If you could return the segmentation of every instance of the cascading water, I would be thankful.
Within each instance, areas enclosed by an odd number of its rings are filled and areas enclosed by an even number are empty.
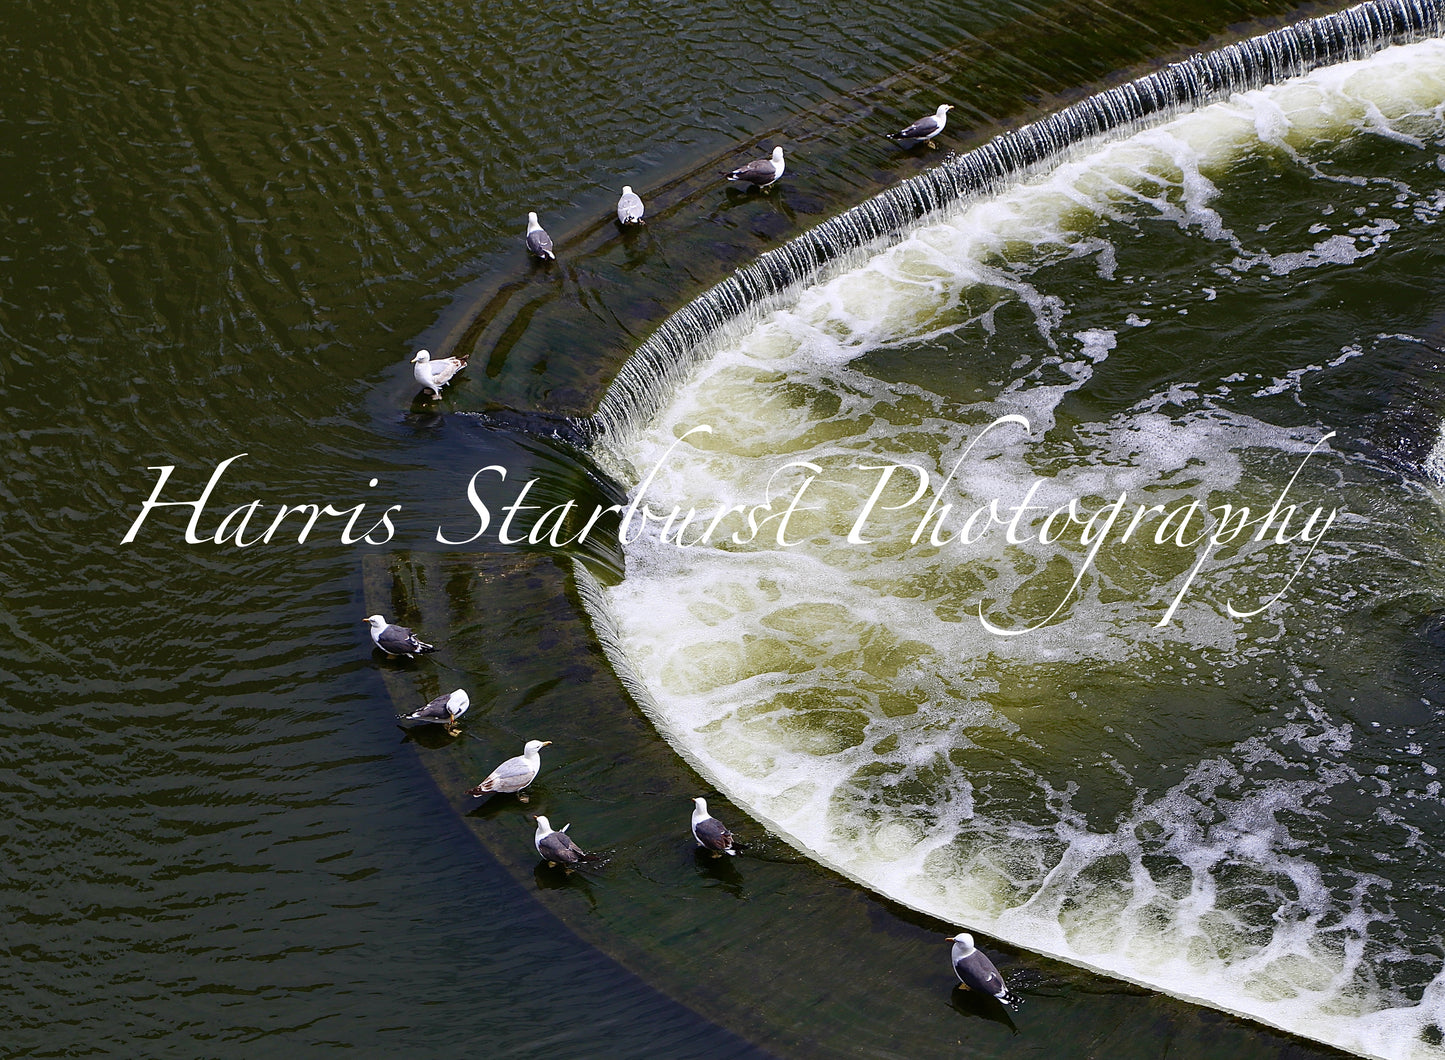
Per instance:
[[[1438,484],[1445,485],[1445,424],[1442,425],[1440,433],[1422,465],[1426,474]]]
[[[1438,452],[1440,385],[1421,355],[1437,347],[1445,199],[1445,43],[1435,39],[1378,51],[1397,37],[1441,32],[1435,5],[1371,4],[1234,46],[1113,91],[962,159],[777,251],[681,313],[625,369],[597,415],[602,459],[636,476],[622,583],[583,589],[608,651],[666,738],[735,801],[815,857],[890,897],[954,923],[1371,1056],[1445,1057],[1441,855],[1444,667],[1436,641],[1445,595]],[[1406,436],[1422,418],[1392,414],[1400,393],[1431,406],[1428,437]]]
[[[854,264],[881,245],[895,240],[925,217],[971,196],[986,194],[1025,177],[1034,167],[1057,162],[1063,153],[1100,136],[1126,133],[1147,121],[1340,62],[1367,56],[1389,45],[1439,35],[1445,28],[1445,14],[1436,0],[1379,0],[1234,44],[1091,97],[910,179],[765,255],[674,314],[632,356],[613,381],[588,425],[603,450],[621,451],[626,433],[650,420],[678,384],[730,334],[749,325],[827,267]]]

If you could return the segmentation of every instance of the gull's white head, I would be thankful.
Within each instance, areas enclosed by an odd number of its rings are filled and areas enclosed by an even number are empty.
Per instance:
[[[771,158],[773,163],[775,166],[783,164],[783,150],[780,145],[774,147]]]
[[[631,186],[624,186],[622,190],[622,195],[631,195],[633,192]]]
[[[955,943],[962,947],[964,956],[971,954],[975,949],[972,936],[969,933],[961,932],[955,936],[949,937],[947,940]]]
[[[535,756],[542,748],[551,744],[551,741],[546,741],[530,740],[525,744],[524,751],[524,755],[530,757]]]
[[[542,837],[553,832],[548,819],[545,815],[537,815],[535,819],[537,823],[537,834]]]
[[[380,614],[370,616],[362,621],[370,625],[374,632],[379,633],[388,625],[387,620]]]
[[[447,706],[454,713],[459,714],[466,711],[470,705],[469,697],[466,691],[462,689],[457,689],[448,696]]]
[[[941,121],[945,119],[948,111],[952,109],[954,105],[948,104],[943,104],[938,107],[935,117]]]
[[[429,362],[431,356],[428,350],[424,349],[420,349],[415,355],[411,363],[425,363]]]
[[[535,212],[528,212],[528,232],[540,229],[537,213]]]
[[[696,813],[704,816],[708,816],[708,810],[705,798],[701,797],[697,797],[693,800]]]

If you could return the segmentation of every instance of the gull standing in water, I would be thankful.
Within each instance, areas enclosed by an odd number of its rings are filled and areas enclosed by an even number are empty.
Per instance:
[[[691,819],[691,831],[699,846],[708,850],[714,858],[719,857],[724,853],[735,857],[735,837],[723,823],[710,815],[704,798],[698,797],[693,800],[694,810]]]
[[[948,111],[953,107],[949,104],[944,104],[939,106],[934,114],[920,119],[892,136],[893,139],[903,141],[927,141],[930,147],[936,147],[932,139],[944,130],[946,124]]]
[[[378,614],[362,620],[370,625],[370,632],[374,645],[390,656],[404,655],[409,657],[438,651],[434,646],[418,639],[409,628],[388,623],[384,617]]]
[[[450,357],[433,360],[428,350],[422,349],[417,352],[412,361],[415,380],[425,389],[431,391],[440,397],[440,388],[450,382],[453,377],[467,365],[467,357]]]
[[[540,769],[540,750],[544,747],[550,745],[551,741],[530,740],[525,744],[523,754],[506,760],[493,770],[480,784],[465,793],[477,797],[495,793],[519,793],[533,782]],[[528,802],[528,796],[519,794],[519,801]]]
[[[598,855],[585,853],[565,834],[571,823],[564,825],[562,829],[553,831],[547,817],[538,815],[534,817],[537,824],[534,840],[534,844],[540,856],[553,868],[560,863],[569,873],[575,865],[601,860]]]
[[[542,260],[555,260],[555,255],[551,238],[541,227],[536,212],[528,212],[528,225],[525,237],[525,241],[529,251],[538,258]]]
[[[436,698],[421,708],[409,714],[401,716],[401,720],[440,724],[444,725],[449,735],[456,736],[461,733],[456,721],[466,713],[470,706],[469,696],[464,690],[458,689],[450,693]]]
[[[962,932],[946,939],[953,943],[951,962],[962,988],[977,991],[993,997],[1008,1008],[1016,1010],[1023,1000],[1011,992],[989,958],[974,947],[972,935]]]
[[[624,186],[617,204],[617,215],[619,223],[623,225],[639,225],[643,224],[644,205],[640,197],[634,193],[630,186]]]
[[[782,146],[775,146],[770,159],[755,160],[726,174],[727,181],[749,184],[760,189],[767,189],[784,174],[785,166]]]

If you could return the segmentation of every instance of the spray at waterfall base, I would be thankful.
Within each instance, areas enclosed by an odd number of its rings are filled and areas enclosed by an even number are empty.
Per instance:
[[[1438,709],[1419,675],[1435,665],[1414,643],[1420,614],[1440,605],[1438,492],[1314,443],[1327,423],[1354,440],[1368,435],[1355,414],[1380,333],[1423,334],[1416,320],[1386,324],[1380,270],[1438,245],[1439,43],[1254,94],[1300,56],[1303,69],[1365,54],[1364,33],[1332,17],[1205,57],[1019,131],[772,253],[681,313],[620,374],[597,417],[611,466],[633,483],[625,582],[593,591],[592,613],[631,689],[671,744],[737,805],[812,857],[909,909],[1372,1057],[1440,1056]],[[1071,357],[1066,321],[1094,368],[1083,334],[1126,335],[1087,389],[1049,360]],[[1175,83],[1230,102],[1134,137],[1129,124],[1179,102]],[[1439,5],[1375,4],[1347,16],[1395,32],[1394,13],[1413,10],[1438,34]],[[1031,410],[1035,436],[1000,425],[959,465],[960,450],[1001,411]],[[1291,187],[1316,210],[1304,216],[1276,179],[1305,172]],[[1030,166],[1067,150],[1057,171],[1039,175]],[[1348,286],[1363,258],[1374,257],[1367,283]],[[1107,128],[1121,131],[1114,143],[1083,143]]]
[[[1048,615],[1022,628],[1007,628],[989,620],[980,601],[978,619],[990,633],[1007,636],[1030,632],[1054,621],[1075,594],[1106,544],[1124,546],[1135,540],[1189,551],[1193,563],[1156,626],[1166,626],[1212,556],[1249,547],[1303,545],[1305,554],[1283,570],[1283,585],[1255,607],[1224,603],[1231,618],[1248,618],[1261,613],[1284,595],[1337,517],[1340,509],[1291,502],[1291,491],[1308,461],[1334,434],[1326,434],[1303,457],[1285,486],[1264,512],[1229,502],[1210,505],[1195,497],[1173,504],[1131,502],[1127,491],[1121,491],[1113,501],[1089,507],[1089,498],[1072,496],[1061,502],[1035,503],[1047,480],[1035,477],[1017,501],[997,496],[963,510],[944,498],[980,442],[997,428],[1030,429],[1027,417],[1013,414],[998,417],[971,440],[941,482],[936,483],[927,468],[912,462],[856,463],[851,468],[857,482],[872,481],[872,489],[863,504],[846,507],[851,519],[846,538],[848,545],[874,546],[893,522],[915,518],[907,545],[926,549],[1040,545],[1083,556],[1069,587]],[[814,488],[826,472],[821,465],[804,459],[782,463],[770,475],[762,503],[719,505],[711,515],[675,506],[661,514],[646,505],[648,490],[667,457],[693,434],[711,434],[711,426],[699,425],[683,433],[643,480],[625,509],[613,506],[621,515],[618,540],[628,546],[646,534],[651,523],[661,544],[678,547],[770,545],[790,549],[820,532],[840,531],[838,506],[814,501],[827,487]],[[555,538],[552,544],[563,545],[580,540],[587,530],[567,540]],[[534,535],[547,519],[546,514],[534,526]]]

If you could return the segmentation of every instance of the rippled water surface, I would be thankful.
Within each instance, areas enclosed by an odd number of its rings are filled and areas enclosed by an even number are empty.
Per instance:
[[[560,617],[510,611],[505,584],[428,670],[372,659],[360,620],[374,596],[362,581],[363,557],[424,549],[476,466],[498,462],[558,489],[591,480],[585,465],[521,434],[435,413],[513,408],[529,413],[587,411],[624,355],[668,311],[733,267],[933,159],[899,152],[876,132],[953,98],[959,143],[1069,91],[1195,45],[1249,19],[1293,14],[1293,4],[19,4],[0,25],[0,606],[4,936],[0,943],[1,1053],[253,1056],[260,1046],[454,1055],[481,1042],[501,1055],[748,1055],[744,1040],[712,1027],[584,944],[551,914],[566,910],[528,876],[505,871],[419,765],[434,748],[395,729],[393,695],[400,701],[469,686],[478,714],[500,702],[496,726],[469,738],[479,762],[538,719],[561,726],[614,692],[581,681],[572,660],[547,657]],[[158,510],[121,546],[159,471],[174,466],[169,499],[195,498],[215,467],[236,456],[213,493],[197,536],[212,538],[223,516],[258,500],[261,517],[283,504],[364,505],[368,525],[398,503],[397,538],[381,546],[343,544],[345,517],[323,517],[303,544],[295,522],[273,542],[244,548],[183,540],[189,509]],[[714,190],[716,174],[776,136],[800,145],[791,184],[767,203]],[[474,363],[435,407],[415,406],[405,361],[420,342],[442,350],[469,343]],[[969,401],[1030,371],[1059,372],[1037,349],[1028,367],[1000,344],[995,364],[953,374],[946,356],[929,361]],[[1417,348],[1379,335],[1434,335],[1428,319],[1345,328],[1363,352],[1398,359],[1403,387]],[[625,182],[660,203],[646,240],[624,243],[605,227],[617,189]],[[571,253],[551,271],[525,260],[519,237],[529,208]],[[1106,423],[1162,389],[1152,381],[1085,413],[1074,389],[1057,409],[1078,422]],[[1435,548],[1425,530],[1389,536],[1390,561],[1423,570]],[[1381,524],[1419,521],[1434,509],[1411,479]],[[461,641],[534,646],[503,668],[463,653]],[[1303,369],[1308,357],[1285,349],[1249,369],[1268,378]],[[589,793],[622,804],[626,773],[598,770]],[[1280,384],[1283,403],[1364,358]],[[1367,307],[1375,295],[1368,276],[1321,298]],[[873,342],[868,379],[903,378],[888,366],[892,340]],[[1420,709],[1402,699],[1384,724],[1403,742]],[[527,825],[502,818],[497,840],[527,851]],[[1415,628],[1425,601],[1385,611],[1391,627]],[[1289,433],[1326,417],[1250,416]],[[1427,190],[1390,158],[1370,173]],[[1028,334],[1016,299],[990,318]],[[1068,326],[1048,325],[1069,361],[1081,350]],[[1365,222],[1396,216],[1388,189]],[[766,911],[777,886],[735,904]],[[1184,375],[1219,388],[1228,370]],[[976,292],[971,321],[1000,299]]]

